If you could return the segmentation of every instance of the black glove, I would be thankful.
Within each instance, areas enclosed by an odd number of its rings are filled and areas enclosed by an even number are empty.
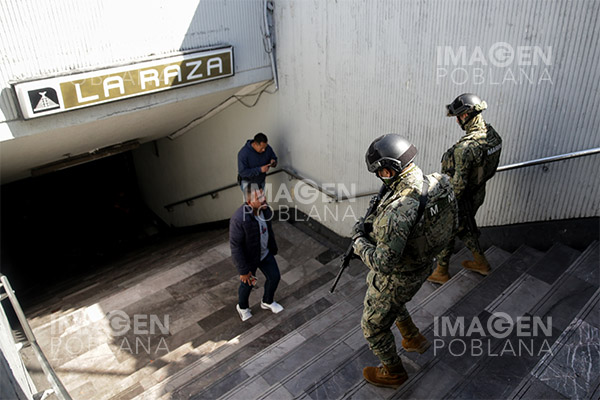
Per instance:
[[[364,218],[361,217],[358,221],[354,226],[353,229],[353,233],[352,240],[354,241],[359,238],[362,237],[366,237],[367,233],[365,227]]]

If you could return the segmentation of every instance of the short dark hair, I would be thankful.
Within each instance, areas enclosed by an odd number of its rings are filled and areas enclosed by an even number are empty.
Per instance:
[[[261,189],[259,185],[255,183],[250,183],[245,187],[244,192],[246,201],[251,200],[251,197],[252,193]]]
[[[254,136],[253,141],[258,144],[265,143],[269,142],[267,136],[263,133],[258,133]]]

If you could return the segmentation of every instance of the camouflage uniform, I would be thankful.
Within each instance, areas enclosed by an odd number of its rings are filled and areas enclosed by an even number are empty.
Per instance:
[[[397,352],[394,337],[390,329],[395,320],[400,321],[410,317],[405,305],[419,289],[431,272],[432,258],[419,254],[418,245],[413,238],[418,236],[418,232],[412,232],[417,218],[420,194],[423,182],[423,173],[417,166],[413,165],[401,175],[382,199],[375,213],[364,222],[374,225],[368,239],[364,237],[357,239],[354,244],[354,251],[370,269],[366,279],[368,287],[364,301],[364,308],[361,323],[364,335],[371,349],[384,365],[394,365],[400,362]]]
[[[478,241],[479,231],[473,232],[468,229],[468,218],[472,219],[473,224],[475,227],[475,215],[478,209],[483,203],[485,196],[485,182],[477,184],[475,169],[482,164],[483,155],[477,140],[486,138],[488,131],[494,130],[491,126],[486,124],[480,113],[465,125],[465,135],[452,147],[445,153],[442,159],[442,173],[449,175],[459,204],[459,227],[456,234],[465,244],[472,253],[484,254]],[[438,256],[438,264],[443,267],[447,267],[454,248],[455,238],[453,238]]]

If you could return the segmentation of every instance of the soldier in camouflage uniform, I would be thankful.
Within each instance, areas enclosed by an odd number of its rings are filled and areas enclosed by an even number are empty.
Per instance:
[[[502,140],[496,131],[484,121],[481,112],[487,108],[487,104],[474,94],[466,93],[457,97],[451,104],[447,105],[448,116],[456,117],[458,123],[465,132],[461,139],[445,153],[442,159],[442,172],[449,175],[459,204],[459,228],[456,234],[473,254],[474,261],[468,260],[462,262],[463,267],[484,275],[489,275],[490,266],[478,241],[479,232],[475,222],[475,214],[485,199],[485,184],[494,174],[498,165],[502,144]],[[432,282],[442,284],[449,280],[448,265],[454,246],[454,237],[448,245],[438,256],[438,264],[436,269],[428,279]]]
[[[412,162],[417,152],[416,148],[398,135],[390,134],[376,139],[371,145],[366,155],[368,169],[379,177],[388,188],[373,214],[365,220],[360,220],[354,227],[354,251],[370,269],[367,278],[368,289],[365,296],[361,327],[370,348],[380,360],[383,367],[365,367],[362,373],[368,382],[376,385],[396,388],[409,378],[398,355],[394,337],[390,329],[395,322],[403,337],[402,346],[408,351],[423,353],[430,345],[413,322],[405,305],[419,289],[431,272],[433,258],[452,236],[452,232],[457,223],[457,206],[448,177],[438,173],[424,178],[422,171]],[[442,199],[435,204],[435,212],[425,208],[425,203],[435,199]],[[425,229],[425,217],[434,214],[436,223],[429,223],[429,230]],[[437,248],[433,249],[427,241],[437,235]]]

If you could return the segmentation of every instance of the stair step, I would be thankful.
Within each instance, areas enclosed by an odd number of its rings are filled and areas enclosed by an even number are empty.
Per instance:
[[[335,355],[339,348],[343,349],[347,346],[352,349],[362,346],[366,347],[360,326],[360,319],[362,312],[362,301],[366,287],[365,276],[366,269],[363,264],[358,261],[352,261],[350,266],[340,281],[340,284],[334,296],[348,291],[349,284],[356,292],[350,296],[351,300],[356,306],[352,314],[344,316],[349,321],[351,329],[346,328],[346,335],[341,335],[333,331],[329,334],[333,337],[322,336],[313,340],[317,340],[320,346],[329,343],[334,343],[324,350],[320,347],[314,348],[315,344],[310,341],[300,343],[297,349],[290,353],[285,353],[285,359],[278,362],[271,359],[270,371],[276,371],[272,373],[264,371],[254,370],[250,371],[256,374],[260,372],[263,377],[250,378],[240,384],[228,393],[223,395],[223,398],[234,398],[243,397],[248,395],[246,388],[250,386],[257,388],[262,386],[254,381],[262,382],[263,387],[272,396],[275,391],[281,395],[286,390],[277,380],[287,377],[290,385],[302,380],[305,375],[310,375],[313,371],[304,369],[298,366],[298,360],[308,360],[305,364],[310,365],[317,359],[322,363],[329,359],[339,360]],[[218,387],[227,387],[226,384],[216,383],[197,394],[198,398],[216,397],[220,394],[218,390],[212,390]],[[312,321],[297,330],[312,330]],[[323,324],[331,326],[334,321],[321,320]],[[276,384],[271,387],[264,385],[268,381]],[[339,260],[332,260],[331,264],[338,266]],[[358,272],[362,273],[354,279],[351,275]],[[267,354],[271,350],[267,349],[260,353]],[[223,381],[231,381],[228,377],[224,377]],[[237,384],[241,381],[232,380]],[[342,340],[335,341],[341,336]],[[321,350],[322,355],[316,350]],[[262,354],[257,356],[262,359]],[[427,297],[425,294],[420,297]]]
[[[336,365],[331,366],[321,360],[313,360],[300,368],[309,371],[299,376],[289,377],[279,383],[294,396],[302,396],[304,392],[312,398],[335,398],[343,395],[349,386],[349,380],[355,384],[357,380],[362,380],[362,366],[377,364],[378,360],[367,347],[359,323],[361,314],[358,313],[356,325],[348,335],[340,340],[345,342],[351,349],[355,349],[354,354],[350,353],[344,358],[338,360]],[[432,316],[426,311],[424,307],[434,307],[435,293],[442,292],[447,293],[449,299],[459,298],[471,288],[477,284],[479,280],[474,273],[462,269],[449,282],[442,286],[433,294],[427,295],[420,295],[424,299],[418,304],[407,305],[411,315],[416,316],[418,309],[423,311],[420,315],[427,324],[433,320]],[[490,250],[491,262],[495,263],[509,255],[505,252],[495,248]],[[392,329],[398,342],[400,335],[397,329]],[[272,391],[263,394],[263,399],[272,396]],[[462,258],[455,257],[452,262],[459,264]],[[406,364],[409,369],[413,362],[406,358]],[[269,390],[280,389],[276,384]],[[321,377],[313,371],[321,371]],[[448,300],[448,306],[452,304],[452,300]],[[436,307],[444,307],[440,302]],[[429,314],[427,322],[424,318]],[[415,297],[419,297],[418,293]]]
[[[223,395],[237,385],[242,390],[241,397],[248,396],[256,396],[260,394],[281,377],[286,375],[294,370],[298,364],[319,354],[328,344],[333,341],[332,337],[343,336],[355,322],[348,315],[356,314],[357,306],[351,304],[347,301],[341,301],[322,314],[297,329],[244,363],[233,373],[227,375],[195,394],[192,398],[216,398]],[[254,388],[260,392],[249,394],[249,387]],[[235,398],[238,394],[234,392],[230,395]],[[264,379],[258,374],[265,375]]]
[[[362,304],[362,293],[364,293],[366,272],[363,265],[361,271],[357,271],[356,261],[352,261],[339,283],[336,292],[332,295],[323,290],[331,284],[333,274],[319,281],[327,283],[304,301],[310,304],[321,296],[327,296],[327,300],[334,303],[334,307],[342,307],[326,311],[329,315],[337,313],[335,317],[343,317],[345,308],[349,306],[356,307]],[[261,365],[261,354],[272,361],[271,347],[278,347],[287,340],[290,340],[287,344],[304,341],[311,331],[318,330],[317,324],[327,325],[327,320],[319,316],[310,320],[299,328],[271,346],[261,351],[246,362],[242,362],[241,367],[229,372],[229,375],[236,376],[240,383],[240,377],[256,374],[256,367]],[[198,390],[212,398],[220,395],[223,391],[230,383],[227,375],[220,378],[211,375],[208,379],[202,379],[205,372],[186,384],[179,387],[173,396],[187,398],[195,393],[199,395]],[[338,267],[339,259],[331,261],[326,265],[329,269]],[[272,351],[274,355],[282,350],[281,349]],[[212,369],[219,369],[220,365],[215,365]],[[288,307],[285,312],[288,313],[292,311]],[[303,336],[299,337],[298,332],[302,332]],[[246,371],[237,371],[242,368]]]
[[[306,366],[316,362],[313,360],[321,360],[322,363],[335,363],[335,359],[339,357],[344,357],[346,353],[351,353],[352,349],[343,343],[336,342],[335,346],[323,347],[327,343],[319,337],[313,340],[309,340],[301,346],[302,350],[294,352],[288,356],[288,361],[276,363],[274,368],[267,369],[263,374],[254,376],[246,382],[243,382],[231,391],[225,394],[222,398],[236,399],[237,398],[245,398],[249,395],[246,388],[249,386],[258,387],[257,393],[252,393],[251,397],[256,398],[267,398],[271,396],[276,392],[280,392],[284,391],[292,394],[295,390],[289,390],[282,386],[289,381],[298,382],[303,380],[299,376],[310,379],[309,375],[311,371],[307,371],[306,368],[298,368],[297,364]],[[194,398],[205,398],[202,393]]]
[[[360,330],[356,329],[360,322],[360,316],[362,312],[362,302],[366,286],[364,278],[365,274],[361,275],[361,279],[348,279],[349,273],[342,277],[336,293],[344,292],[348,292],[348,283],[354,283],[352,290],[359,288],[356,294],[350,296],[354,304],[360,306],[354,310],[355,328],[347,343],[353,346],[361,346],[365,343]],[[411,309],[421,300],[427,297],[440,286],[427,281],[407,306]],[[253,357],[259,360],[263,357],[264,352],[266,356],[266,361],[259,361],[259,364],[271,365],[275,362],[274,357],[267,355],[272,352],[274,354],[281,353],[282,355],[287,352],[281,352],[277,343],[272,346],[275,350],[267,349]],[[280,342],[291,342],[298,341],[298,337],[297,333],[301,333],[304,338],[308,336],[302,332],[309,330],[314,331],[313,322],[309,322],[304,326],[300,328],[288,338],[283,338]],[[332,308],[331,312],[324,313],[322,318],[317,319],[316,323],[328,326],[337,321],[329,316],[337,311]],[[253,359],[241,366],[251,376],[259,373],[258,369],[252,367],[248,368],[245,365],[254,363]],[[353,268],[358,267],[365,271],[364,265],[358,261],[353,261],[347,272],[351,273]],[[468,256],[469,253],[467,249],[462,249],[457,255],[457,259],[462,259]],[[458,272],[461,268],[453,265],[453,270]],[[332,262],[337,266],[339,259]],[[360,286],[355,283],[360,281]],[[343,277],[346,277],[346,284]],[[246,385],[240,385],[242,388]],[[360,335],[355,334],[360,332]]]
[[[543,301],[532,311],[532,315],[544,316],[551,312],[556,316],[553,319],[553,326],[562,331],[570,324],[571,318],[562,316],[575,315],[592,295],[598,286],[599,278],[599,269],[598,265],[599,255],[599,246],[597,241],[590,245],[568,272],[570,272],[560,278],[555,286],[554,290],[548,292]]]
[[[446,285],[441,285],[427,281],[425,281],[422,286],[412,299],[405,305],[409,309],[416,308],[423,300],[439,289],[441,289]],[[466,248],[462,248],[453,257],[449,267],[449,273],[451,277],[455,277],[458,273],[463,274],[466,272],[460,264],[460,260],[467,259],[470,253]],[[433,264],[434,268],[438,264]]]
[[[354,335],[346,340],[355,342],[353,348],[357,348],[356,354],[341,362],[337,368],[327,373],[320,379],[305,387],[306,394],[311,398],[335,398],[341,396],[352,386],[349,382],[355,385],[357,381],[363,381],[362,372],[363,367],[367,365],[375,365],[379,364],[378,358],[372,354],[365,341],[359,325],[354,329]],[[434,292],[424,296],[423,292],[428,293],[429,289],[424,285],[411,301],[407,303],[407,307],[416,324],[420,326],[426,326],[434,319],[429,311],[435,312],[436,308],[444,307],[447,305],[436,301],[438,293],[446,293],[449,300],[447,306],[460,297],[479,282],[479,275],[455,266],[469,253],[464,248],[452,261],[455,270],[460,270],[443,286],[435,285],[439,288]],[[405,366],[409,372],[414,372],[418,367],[410,359],[404,358]],[[503,250],[489,249],[492,256],[492,262],[496,262],[496,255],[502,257]],[[400,343],[402,337],[396,328],[392,329],[396,339],[396,343]],[[414,304],[415,298],[422,298],[419,303]]]
[[[494,279],[485,279],[475,288],[466,295],[462,300],[451,307],[449,311],[456,316],[464,316],[465,319],[474,317],[480,313],[483,305],[489,304],[493,301],[531,266],[543,256],[543,253],[539,251],[526,246],[523,246],[518,249],[497,269],[493,269],[488,277],[492,276]]]
[[[136,399],[154,399],[179,390],[188,391],[195,393],[238,367],[240,363],[259,350],[255,347],[258,343],[266,348],[270,344],[260,340],[264,336],[284,336],[333,305],[327,298],[330,282],[334,277],[330,267],[325,266],[317,275],[308,280],[296,282],[299,287],[288,286],[278,291],[278,295],[286,296],[281,301],[286,308],[283,313],[275,315],[268,313],[258,313],[250,320],[251,324],[247,325],[241,325],[237,314],[233,308],[231,314],[220,325],[222,331],[224,323],[231,325],[232,333],[239,329],[240,333],[212,352],[174,370],[167,365],[164,374],[160,369],[154,373],[158,382],[136,397]],[[211,331],[207,331],[203,336],[211,337]],[[198,353],[193,349],[190,354]]]
[[[255,334],[251,334],[254,327],[249,329],[239,337],[234,346],[230,347],[229,352],[225,357],[220,357],[219,361],[208,368],[198,368],[194,377],[189,373],[184,374],[189,379],[171,382],[168,386],[160,385],[152,390],[161,393],[166,389],[171,389],[173,398],[188,398],[202,393],[207,394],[209,398],[215,398],[231,388],[230,375],[233,382],[239,382],[249,377],[248,373],[239,366],[248,358],[248,354],[242,353],[236,354],[236,351],[243,351],[243,347],[252,345],[252,340],[259,340],[261,335],[265,335],[269,333],[260,331]],[[329,272],[314,280],[322,285],[310,293],[302,293],[298,295],[299,299],[293,299],[298,303],[291,307],[287,306],[285,312],[274,316],[268,322],[268,327],[273,330],[280,330],[294,334],[294,329],[302,330],[302,326],[312,321],[318,321],[322,318],[308,317],[295,318],[294,311],[311,308],[315,302],[326,302],[331,305],[346,302],[346,306],[356,307],[356,301],[352,291],[364,291],[365,279],[365,273],[353,277],[349,275],[340,280],[338,291],[332,295],[328,292],[333,276],[330,268],[337,262],[333,261],[326,266]],[[150,394],[144,398],[151,398],[155,394]],[[290,301],[296,294],[289,295]],[[259,352],[260,354],[271,346],[269,346]],[[252,367],[248,370],[252,373]],[[200,359],[196,364],[201,363]],[[252,349],[255,354],[256,349]]]
[[[570,274],[586,279],[586,283],[593,283],[596,290],[555,342],[550,350],[537,363],[511,394],[508,398],[514,399],[547,398],[598,398],[597,394],[600,389],[600,316],[598,312],[600,301],[600,290],[598,290],[598,242],[593,242],[566,274]],[[551,299],[555,296],[549,295],[546,299]],[[541,306],[537,310],[542,310],[546,308]],[[565,310],[558,307],[557,310]]]
[[[495,396],[502,398],[507,396],[549,348],[561,332],[555,329],[543,318],[541,322],[549,326],[550,332],[540,330],[538,334],[527,337],[515,330],[506,338],[494,338],[488,334],[484,339],[486,346],[482,353],[476,356],[456,358],[448,354],[441,357],[441,362],[455,368],[459,365],[463,378],[456,384],[443,397],[454,398]],[[580,252],[561,244],[555,244],[542,259],[530,268],[518,279],[495,301],[486,308],[485,313],[480,314],[479,319],[489,318],[494,313],[507,313],[513,322],[520,317],[531,318],[531,311],[539,306],[548,292],[553,290],[563,277],[575,268]],[[535,277],[540,275],[540,269],[546,277],[551,276],[546,272],[552,270],[552,277],[545,282]],[[524,331],[531,334],[531,324]]]
[[[579,399],[592,398],[590,396],[597,386],[600,379],[600,328],[587,322],[591,318],[597,318],[598,311],[600,304],[600,289],[595,294],[581,312],[571,323],[554,344],[550,352],[548,352],[532,372],[532,379],[536,379],[568,398]]]
[[[320,316],[309,321],[298,329],[267,348],[261,351],[246,362],[242,362],[240,366],[219,379],[213,376],[211,381],[198,377],[191,382],[178,388],[176,396],[186,398],[193,395],[203,397],[215,398],[231,388],[230,374],[234,382],[238,383],[243,379],[239,377],[251,377],[259,371],[261,364],[273,364],[273,354],[287,355],[287,351],[281,351],[292,343],[302,344],[311,333],[319,330],[318,325],[329,326],[334,318],[341,318],[345,315],[344,308],[344,303],[354,309],[358,306],[362,307],[362,299],[366,285],[365,281],[366,273],[364,265],[353,259],[342,277],[334,294],[327,294],[327,299],[336,305],[340,304],[343,308],[328,310],[328,315],[337,314],[328,320]],[[325,267],[338,269],[339,259],[332,259]],[[323,279],[322,282],[328,282],[324,287],[331,284],[332,279]],[[313,295],[306,301],[313,301],[319,297]],[[263,356],[267,361],[261,360]],[[208,385],[201,383],[205,381]],[[214,369],[220,367],[216,365]]]
[[[446,316],[453,315],[453,310],[464,308],[464,303],[476,302],[471,308],[470,312],[483,309],[487,304],[473,298],[472,293],[489,290],[490,282],[498,278],[501,282],[500,292],[512,283],[507,277],[507,270],[512,271],[517,265],[517,269],[525,269],[524,264],[541,258],[542,252],[523,246],[512,255],[500,249],[492,247],[485,253],[492,266],[492,272],[484,279],[479,279],[475,286],[470,287],[467,293],[453,303],[445,304],[444,297],[452,298],[452,294],[440,291],[439,297],[436,301],[437,312],[429,317],[429,322],[425,325],[420,326],[422,332],[432,344],[432,348],[422,354],[405,352],[401,347],[399,353],[419,367],[415,374],[408,373],[410,378],[399,390],[404,390],[419,379],[419,377],[425,374],[434,360],[433,349],[434,342],[433,321],[434,316]],[[426,398],[433,398],[440,397],[437,389],[438,385],[448,385],[456,382],[460,374],[450,368],[443,368],[437,367],[429,376],[426,384],[419,385],[418,392],[405,394],[409,397]],[[374,387],[361,379],[343,395],[343,399],[379,398],[384,399],[398,394],[399,392],[386,388]],[[472,272],[464,270],[464,272],[473,275],[478,275]],[[397,344],[401,338],[398,333]],[[460,275],[456,275],[453,279]]]
[[[258,354],[242,363],[240,366],[250,376],[256,375],[261,371],[271,366],[284,356],[311,338],[319,336],[326,329],[339,322],[358,308],[344,300],[337,303],[315,318],[308,322]]]

